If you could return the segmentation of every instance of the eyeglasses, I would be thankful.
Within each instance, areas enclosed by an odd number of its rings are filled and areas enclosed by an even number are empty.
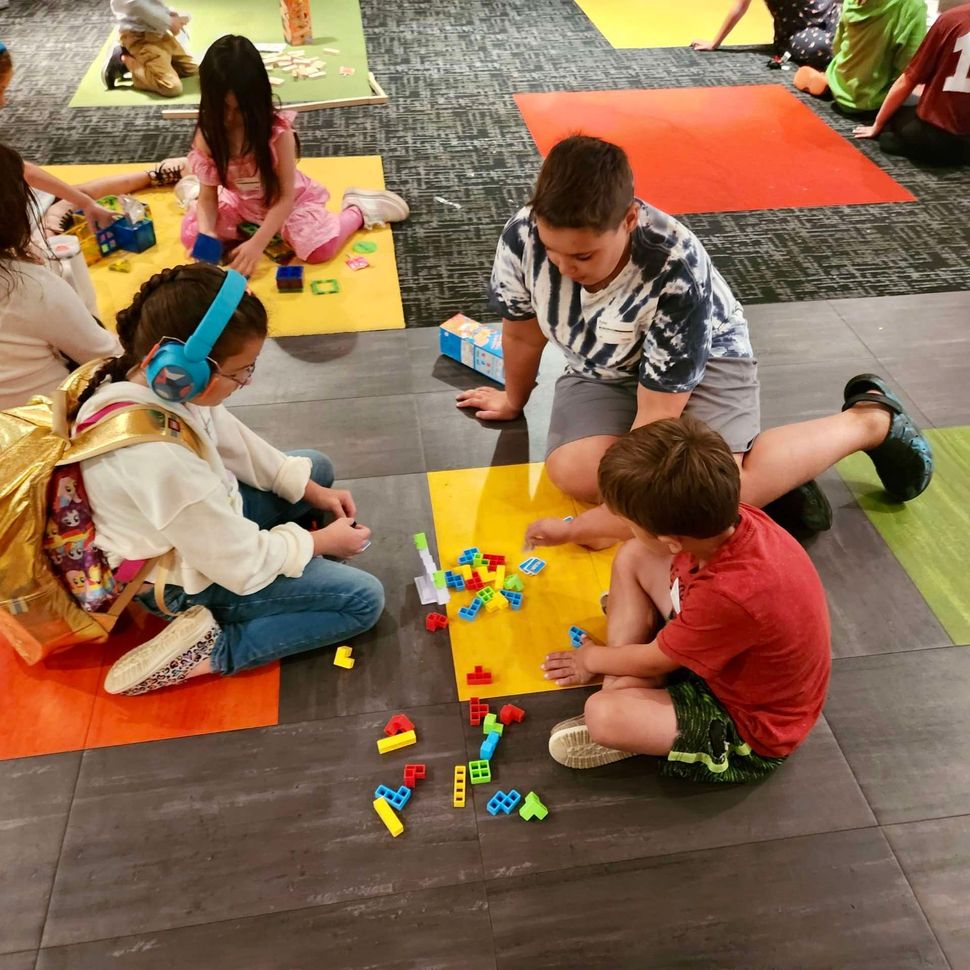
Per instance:
[[[248,386],[253,380],[256,364],[255,362],[231,374],[223,372],[215,362],[208,358],[212,366],[213,372],[235,383],[240,387]]]

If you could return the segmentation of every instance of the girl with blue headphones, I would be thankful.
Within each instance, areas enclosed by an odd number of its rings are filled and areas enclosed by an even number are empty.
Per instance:
[[[206,673],[233,674],[292,654],[345,641],[375,625],[383,608],[384,592],[378,579],[341,561],[359,554],[369,543],[370,530],[356,522],[356,506],[350,492],[333,488],[334,470],[329,458],[316,451],[280,452],[242,424],[223,404],[233,393],[251,382],[267,330],[267,313],[239,273],[200,263],[165,270],[144,284],[130,307],[118,313],[117,324],[124,355],[101,365],[81,399],[74,420],[80,425],[112,406],[134,403],[163,408],[188,426],[202,442],[202,456],[165,442],[137,443],[81,463],[99,544],[113,566],[173,554],[164,593],[165,610],[177,616],[162,633],[122,657],[109,671],[104,688],[111,693],[140,694]],[[139,596],[145,606],[161,614],[149,590]],[[331,521],[323,528],[305,528],[310,516]]]

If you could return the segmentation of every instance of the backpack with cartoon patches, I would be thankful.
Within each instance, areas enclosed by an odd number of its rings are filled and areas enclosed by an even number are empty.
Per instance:
[[[80,643],[103,642],[157,560],[121,564],[114,572],[95,542],[95,531],[79,462],[129,445],[158,440],[184,446],[201,456],[203,447],[194,433],[176,416],[160,407],[134,403],[113,405],[97,413],[70,437],[67,415],[75,413],[79,397],[103,361],[97,360],[82,366],[68,377],[51,399],[36,397],[24,406],[0,413],[0,646],[11,646],[30,665],[53,653]]]

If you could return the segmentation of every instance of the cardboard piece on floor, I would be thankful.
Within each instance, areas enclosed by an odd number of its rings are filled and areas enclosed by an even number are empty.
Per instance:
[[[611,45],[616,49],[633,48],[686,47],[694,40],[712,40],[732,6],[731,0],[684,0],[678,3],[667,0],[639,0],[633,4],[628,0],[577,0],[577,4]],[[773,21],[762,0],[754,0],[745,16],[728,37],[725,46],[770,44],[773,39]]]
[[[542,463],[525,464],[428,473],[428,479],[441,569],[451,569],[463,550],[476,545],[484,552],[506,555],[508,573],[517,572],[525,584],[523,609],[488,613],[483,609],[472,623],[458,617],[458,609],[468,604],[475,593],[453,591],[448,607],[449,633],[459,700],[473,696],[488,697],[563,689],[544,679],[540,665],[548,652],[569,649],[568,627],[576,624],[598,638],[605,636],[606,620],[600,609],[599,596],[609,588],[609,571],[615,549],[593,553],[574,545],[522,552],[525,527],[537,518],[574,516],[584,509],[565,496],[548,480]],[[465,675],[479,664],[493,673],[493,684],[469,687]],[[548,562],[538,577],[523,575],[517,565],[533,554]]]
[[[304,267],[305,288],[303,292],[278,292],[275,281],[277,265],[264,256],[252,280],[252,289],[268,308],[271,335],[280,336],[404,328],[404,318],[391,230],[387,227],[355,234],[331,262]],[[170,188],[135,193],[151,205],[158,245],[140,254],[118,253],[89,267],[103,323],[113,329],[116,312],[128,305],[142,283],[161,269],[190,261],[180,241],[179,231],[183,215]],[[301,170],[327,187],[331,194],[330,207],[338,211],[344,190],[351,186],[382,188],[384,184],[381,158],[376,156],[328,158],[305,158],[300,161]],[[109,166],[48,166],[48,171],[73,184],[118,172],[126,172],[152,166],[135,163]],[[377,250],[367,258],[371,267],[355,273],[344,264],[354,244],[364,238],[377,244]],[[309,284],[316,279],[337,279],[341,290],[335,295],[313,295]],[[110,272],[110,264],[122,257],[130,261],[131,273]]]
[[[901,504],[890,501],[881,486],[871,461],[862,453],[839,462],[838,470],[873,524],[914,583],[947,633],[956,644],[970,644],[970,584],[967,580],[967,564],[970,560],[970,510],[967,503],[967,483],[970,479],[970,427],[924,430],[934,452],[934,477],[928,489],[912,502]]]
[[[516,102],[543,157],[560,139],[575,133],[597,136],[621,145],[631,158],[637,195],[659,208],[672,214],[916,201],[913,196],[784,87],[776,84],[751,86],[612,91],[515,95]]]

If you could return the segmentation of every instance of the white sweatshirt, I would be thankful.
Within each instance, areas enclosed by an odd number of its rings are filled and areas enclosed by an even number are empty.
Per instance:
[[[114,568],[122,560],[144,560],[176,550],[176,566],[167,581],[195,594],[214,582],[242,596],[257,591],[271,584],[278,576],[299,577],[314,554],[311,533],[291,522],[264,531],[243,516],[238,480],[293,502],[301,499],[310,477],[310,459],[287,456],[260,438],[221,405],[211,408],[165,403],[164,407],[187,422],[206,446],[204,460],[179,444],[159,442],[132,445],[81,463],[96,530],[96,541]],[[129,382],[109,383],[101,386],[79,411],[79,423],[113,402],[162,403],[146,386]]]
[[[170,19],[173,12],[167,5],[159,0],[111,0],[111,10],[118,22],[119,30],[163,34],[170,30]]]
[[[65,356],[80,364],[96,358],[121,354],[121,348],[116,337],[98,324],[72,287],[48,267],[19,260],[6,261],[6,268],[12,276],[12,285],[8,290],[6,280],[0,278],[0,410],[23,405],[34,395],[49,395],[69,374]]]

